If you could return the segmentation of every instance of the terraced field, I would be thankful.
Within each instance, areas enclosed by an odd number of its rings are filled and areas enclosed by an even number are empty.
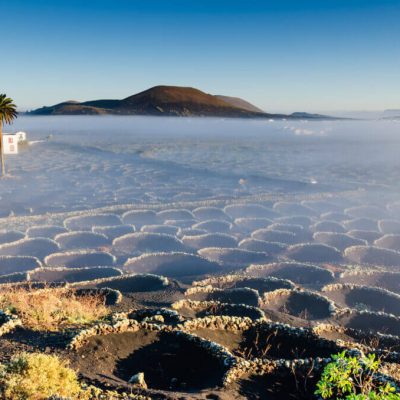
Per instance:
[[[92,298],[100,301],[107,311],[92,321],[64,321],[56,330],[37,329],[25,322],[23,314],[1,313],[0,356],[3,362],[22,350],[53,353],[69,360],[84,382],[101,387],[161,399],[195,398],[254,399],[313,398],[312,392],[321,370],[332,354],[344,349],[375,353],[382,357],[385,375],[396,382],[400,361],[400,252],[398,236],[400,232],[400,204],[396,192],[363,186],[350,187],[350,179],[337,191],[327,185],[313,185],[303,182],[290,186],[287,180],[250,179],[244,187],[233,175],[175,168],[146,158],[141,162],[124,154],[105,159],[93,150],[81,153],[51,142],[41,145],[46,156],[57,147],[66,153],[60,162],[60,178],[68,170],[66,186],[62,192],[52,186],[53,176],[44,174],[41,179],[41,194],[46,201],[38,202],[38,190],[34,190],[34,198],[19,198],[19,205],[5,202],[1,205],[4,218],[0,219],[0,300],[19,289],[38,294],[55,291],[75,300]],[[17,179],[0,182],[4,198],[21,195]],[[89,172],[81,162],[80,182],[74,181],[71,174],[78,157],[84,157],[91,166]],[[27,159],[11,162],[13,177],[25,170]],[[25,157],[33,159],[39,148],[32,147]],[[97,180],[99,168],[107,178]],[[142,372],[146,384],[136,382]],[[39,170],[39,162],[31,168]]]

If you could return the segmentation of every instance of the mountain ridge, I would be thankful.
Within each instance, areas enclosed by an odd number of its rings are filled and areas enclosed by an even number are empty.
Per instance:
[[[135,115],[197,117],[221,117],[244,118],[306,118],[325,119],[330,117],[317,114],[296,113],[289,115],[267,113],[242,98],[209,94],[192,87],[186,87],[158,85],[120,100],[114,99],[106,99],[78,102],[72,100],[41,108],[31,111],[27,115]]]

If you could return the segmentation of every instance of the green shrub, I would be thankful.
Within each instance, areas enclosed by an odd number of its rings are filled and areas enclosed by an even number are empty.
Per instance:
[[[349,400],[400,400],[400,395],[396,388],[389,382],[384,383],[377,380],[377,375],[380,365],[380,361],[376,358],[375,354],[359,357],[354,357],[347,355],[346,350],[340,353],[332,356],[333,361],[326,365],[322,374],[321,379],[317,384],[317,389],[314,394],[321,396],[322,399]]]

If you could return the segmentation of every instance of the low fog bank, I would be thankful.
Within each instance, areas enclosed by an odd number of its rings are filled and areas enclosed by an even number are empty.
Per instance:
[[[85,209],[124,203],[162,203],[225,198],[237,198],[268,193],[276,193],[332,191],[366,189],[374,195],[397,195],[399,186],[399,123],[392,121],[283,121],[189,118],[113,117],[31,117],[21,116],[12,127],[6,127],[5,131],[25,130],[32,144],[16,156],[8,156],[6,162],[10,178],[0,181],[1,212],[5,217],[10,212],[37,212]]]

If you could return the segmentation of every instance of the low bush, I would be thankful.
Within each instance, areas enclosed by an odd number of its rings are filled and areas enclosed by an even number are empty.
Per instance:
[[[67,362],[60,359],[56,356],[39,353],[22,353],[15,356],[6,364],[0,365],[0,398],[7,400],[59,400],[63,399],[80,400],[104,400],[131,399],[130,395],[125,396],[112,391],[104,391],[93,386],[82,385],[78,380],[77,373],[69,367]],[[147,399],[145,396],[132,397],[132,398]]]
[[[0,391],[4,399],[27,400],[39,400],[46,399],[54,395],[74,398],[78,398],[81,388],[75,372],[68,367],[67,363],[54,356],[37,353],[23,353],[12,358],[8,364],[1,366],[0,373]]]

